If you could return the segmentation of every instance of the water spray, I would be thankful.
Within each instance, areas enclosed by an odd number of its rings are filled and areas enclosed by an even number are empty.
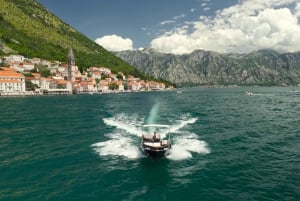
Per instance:
[[[149,124],[155,124],[158,116],[159,106],[160,108],[160,103],[155,103],[151,109],[149,116],[147,119],[146,123]]]

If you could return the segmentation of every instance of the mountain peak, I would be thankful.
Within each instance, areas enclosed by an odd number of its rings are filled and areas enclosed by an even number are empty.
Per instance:
[[[299,85],[300,75],[300,53],[280,54],[273,50],[267,49],[245,54],[224,54],[208,51],[200,50],[196,50],[189,54],[182,55],[166,54],[157,56],[157,53],[147,49],[148,54],[143,54],[145,51],[136,52],[132,56],[129,52],[125,53],[121,52],[116,55],[125,60],[129,63],[135,66],[140,70],[148,74],[158,78],[162,78],[180,86],[211,85],[263,85],[267,86],[274,85],[278,86]],[[153,58],[154,54],[156,54],[154,62]]]

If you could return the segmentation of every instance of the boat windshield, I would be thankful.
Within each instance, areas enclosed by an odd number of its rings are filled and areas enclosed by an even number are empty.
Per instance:
[[[170,131],[170,126],[166,125],[161,125],[147,124],[149,125],[144,125],[143,128],[143,133],[144,137],[150,138],[154,136],[155,133],[156,137],[163,139],[163,138],[167,137]]]

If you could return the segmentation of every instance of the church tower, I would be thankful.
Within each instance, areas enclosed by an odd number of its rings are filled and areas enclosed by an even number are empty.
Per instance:
[[[70,48],[68,55],[68,81],[72,82],[73,80],[74,82],[75,78],[73,75],[73,69],[75,65],[75,60],[72,48]]]

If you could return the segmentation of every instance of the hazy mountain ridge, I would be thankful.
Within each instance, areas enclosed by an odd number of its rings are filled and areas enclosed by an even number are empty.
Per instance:
[[[126,51],[116,52],[115,54],[148,75],[167,80],[177,84],[185,86],[198,85],[260,85],[275,86],[300,85],[300,52],[294,53],[288,53],[280,54],[272,50],[262,50],[245,54],[223,54],[209,51],[197,50],[189,54],[179,55],[169,54],[158,52],[152,49],[146,49],[142,50]]]

